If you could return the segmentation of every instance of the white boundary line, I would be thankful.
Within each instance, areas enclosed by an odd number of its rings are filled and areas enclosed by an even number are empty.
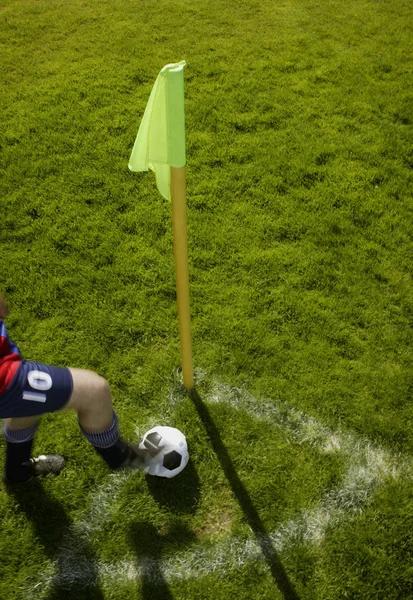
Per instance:
[[[254,398],[247,390],[219,383],[215,383],[203,399],[207,404],[220,403],[230,405],[233,409],[247,412],[252,416],[288,433],[293,443],[313,445],[322,453],[340,453],[349,465],[344,475],[341,486],[328,492],[317,508],[302,511],[297,517],[286,522],[268,536],[276,551],[281,552],[288,546],[296,544],[320,544],[328,528],[337,526],[345,520],[360,513],[370,500],[375,489],[387,480],[396,479],[402,474],[407,478],[412,478],[412,463],[352,433],[335,431],[281,402],[275,404]],[[248,563],[265,561],[260,546],[254,537],[238,538],[230,535],[218,542],[181,551],[178,555],[161,560],[129,561],[119,561],[111,564],[101,562],[92,566],[85,556],[84,549],[91,539],[111,517],[111,507],[127,479],[134,475],[130,471],[113,475],[94,493],[89,509],[84,517],[70,528],[55,563],[50,562],[37,584],[25,592],[27,600],[41,600],[46,597],[52,583],[67,589],[76,582],[90,583],[91,578],[98,572],[101,579],[108,583],[112,580],[136,580],[144,576],[155,581],[162,574],[166,581],[202,576],[219,571],[237,569]],[[182,395],[176,386],[169,391],[172,404],[182,400]],[[207,377],[198,371],[198,381],[202,382]]]

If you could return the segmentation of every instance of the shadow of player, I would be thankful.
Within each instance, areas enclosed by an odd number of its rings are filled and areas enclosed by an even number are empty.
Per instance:
[[[62,504],[48,493],[37,479],[20,486],[8,486],[8,493],[14,497],[19,507],[32,524],[35,535],[42,546],[47,557],[56,563],[56,573],[46,600],[67,600],[72,598],[78,600],[105,600],[98,582],[98,572],[95,563],[95,557],[85,537],[76,534],[72,521],[68,516]],[[76,548],[75,556],[68,555]]]
[[[159,533],[155,526],[150,523],[133,523],[130,532],[130,537],[138,560],[137,565],[140,576],[142,600],[171,600],[173,597],[169,588],[162,569],[162,561],[168,553],[173,554],[195,540],[195,536],[182,521],[176,520],[166,534]],[[160,507],[177,516],[187,514],[192,514],[196,511],[200,496],[200,484],[198,474],[191,460],[190,460],[182,473],[171,479],[146,475],[146,482],[150,493]]]
[[[153,524],[142,522],[132,524],[130,532],[130,538],[137,556],[137,565],[139,572],[141,584],[140,592],[142,600],[173,600],[173,596],[170,590],[162,569],[162,559],[164,559],[167,553],[175,553],[181,548],[194,541],[195,536],[182,522],[175,522],[166,534],[161,534]]]
[[[185,524],[178,520],[174,522],[166,534],[160,534],[154,525],[149,523],[136,523],[132,525],[130,535],[138,560],[138,568],[140,576],[142,600],[171,600],[173,597],[169,588],[162,569],[162,561],[168,553],[174,553],[195,540],[195,534],[190,531]],[[200,483],[198,474],[191,459],[182,473],[171,479],[147,475],[146,480],[149,492],[160,507],[175,515],[192,514],[196,511],[200,496]]]
[[[146,480],[149,492],[160,506],[175,514],[192,514],[196,512],[198,503],[200,498],[200,481],[196,469],[190,459],[185,470],[177,476],[171,479],[147,475]]]
[[[228,452],[221,438],[220,433],[207,407],[196,390],[192,390],[189,395],[203,424],[212,446],[219,461],[233,493],[236,498],[253,533],[270,570],[273,579],[285,600],[298,600],[298,596],[292,584],[289,580],[287,574],[261,519],[244,485],[239,477]]]

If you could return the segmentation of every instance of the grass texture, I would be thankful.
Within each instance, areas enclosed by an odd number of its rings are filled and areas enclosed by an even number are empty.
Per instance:
[[[411,456],[413,451],[412,365],[413,319],[413,177],[412,8],[409,0],[324,0],[157,1],[135,0],[3,0],[0,5],[1,108],[0,137],[0,287],[9,298],[8,331],[28,360],[93,369],[108,378],[125,438],[131,439],[157,423],[177,426],[187,434],[192,459],[184,474],[167,483],[139,475],[111,475],[80,435],[74,415],[45,416],[36,439],[37,452],[59,451],[69,458],[66,470],[56,479],[33,483],[12,495],[1,486],[0,591],[1,599],[172,599],[407,599],[413,592]],[[165,64],[185,59],[189,241],[194,360],[197,369],[198,401],[191,400],[181,389],[170,205],[159,198],[152,174],[129,173],[128,158],[155,78]]]

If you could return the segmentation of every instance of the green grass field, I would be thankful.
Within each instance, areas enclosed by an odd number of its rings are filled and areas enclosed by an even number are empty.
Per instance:
[[[8,331],[27,359],[96,370],[110,381],[124,437],[131,440],[158,422],[178,427],[187,435],[192,460],[183,474],[168,482],[138,473],[111,474],[79,433],[75,414],[44,416],[36,439],[35,452],[61,452],[69,459],[60,477],[32,483],[11,494],[0,483],[0,600],[252,600],[413,599],[413,352],[413,91],[413,9],[410,0],[300,0],[178,1],[114,0],[2,0],[0,7],[0,216],[1,288],[9,299]],[[164,64],[185,60],[189,240],[193,344],[198,396],[191,399],[182,390],[172,242],[171,206],[158,195],[153,175],[128,172],[128,159],[154,80]]]

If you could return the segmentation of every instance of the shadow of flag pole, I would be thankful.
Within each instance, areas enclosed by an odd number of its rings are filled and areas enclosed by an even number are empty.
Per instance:
[[[155,172],[157,187],[163,197],[172,202],[172,212],[178,312],[181,348],[181,353],[184,387],[190,391],[194,386],[191,337],[187,235],[186,184],[185,171],[186,158],[185,147],[185,125],[183,69],[186,63],[182,62],[166,65],[160,72],[153,87],[135,142],[129,162],[129,170],[134,171],[146,171],[150,169]]]
[[[206,405],[196,390],[191,390],[189,395],[200,418],[232,491],[244,514],[246,521],[254,534],[257,542],[268,565],[273,579],[284,600],[299,600],[299,597],[289,577],[274,546],[273,540],[267,532],[264,524],[248,493],[247,489],[240,478],[228,451],[221,438],[220,433]]]

